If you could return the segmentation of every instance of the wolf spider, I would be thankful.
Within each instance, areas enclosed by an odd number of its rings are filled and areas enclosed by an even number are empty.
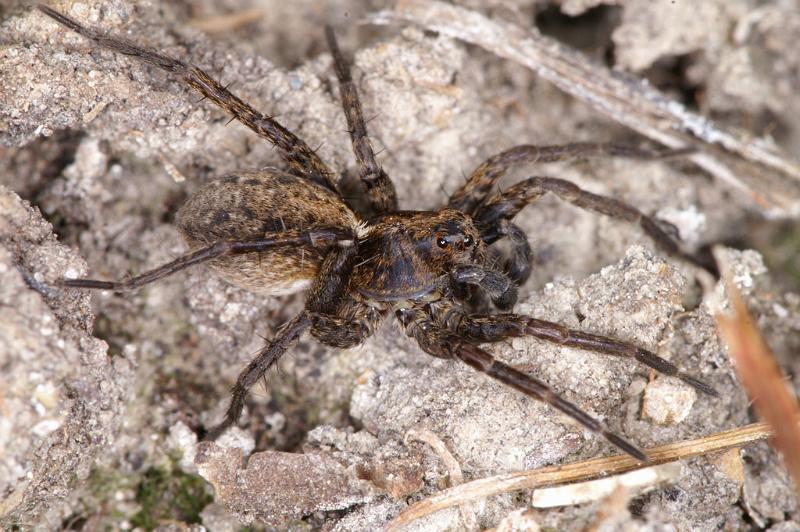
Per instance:
[[[304,311],[283,325],[239,375],[224,420],[206,434],[214,439],[239,419],[248,391],[306,331],[324,345],[348,349],[363,342],[390,313],[427,354],[442,358],[455,359],[561,411],[638,460],[649,461],[641,450],[559,395],[540,380],[494,358],[478,344],[502,341],[512,337],[530,336],[553,343],[636,360],[661,373],[678,378],[702,392],[716,396],[715,390],[652,352],[628,343],[515,313],[475,313],[487,305],[486,296],[499,311],[509,311],[517,299],[517,288],[531,272],[531,249],[525,234],[512,220],[526,206],[548,192],[579,207],[639,225],[663,250],[701,267],[709,267],[701,258],[684,251],[654,219],[617,200],[590,193],[567,181],[551,177],[533,176],[497,193],[495,183],[511,166],[601,155],[653,159],[682,155],[686,150],[658,151],[607,144],[578,143],[554,146],[521,145],[495,155],[476,168],[439,211],[400,211],[393,183],[375,159],[368,137],[356,88],[331,27],[325,30],[367,207],[372,214],[362,214],[342,196],[334,173],[308,145],[272,118],[255,110],[197,67],[90,28],[41,4],[37,9],[100,46],[133,57],[166,70],[274,145],[288,170],[270,169],[238,173],[206,184],[179,209],[175,222],[194,251],[137,277],[115,282],[86,279],[61,279],[61,286],[120,291],[132,290],[204,261],[231,283],[265,294],[288,294],[307,289]],[[501,269],[490,258],[487,247],[505,237],[510,243],[510,257]]]

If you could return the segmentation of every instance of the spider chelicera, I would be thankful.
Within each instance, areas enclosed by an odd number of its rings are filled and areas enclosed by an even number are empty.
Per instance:
[[[362,184],[364,205],[357,208],[342,197],[335,174],[308,145],[272,118],[258,112],[197,67],[90,28],[42,4],[38,10],[99,45],[167,70],[275,146],[288,168],[238,173],[206,184],[181,207],[175,221],[194,251],[165,265],[124,281],[114,282],[85,279],[63,279],[61,286],[122,291],[134,289],[204,261],[230,282],[260,293],[276,295],[308,290],[303,311],[285,324],[238,376],[224,420],[206,433],[209,439],[216,438],[239,419],[248,391],[306,331],[324,345],[346,348],[361,344],[390,313],[427,354],[459,361],[561,411],[644,463],[648,457],[638,448],[553,391],[545,383],[494,358],[478,345],[523,336],[635,360],[664,374],[678,378],[706,394],[717,395],[711,387],[653,353],[632,344],[507,311],[515,304],[518,286],[531,274],[531,249],[525,233],[512,222],[520,210],[548,192],[579,207],[639,225],[663,250],[701,267],[711,268],[703,259],[684,251],[657,222],[634,208],[614,199],[590,193],[567,181],[549,177],[530,177],[499,193],[494,184],[513,165],[559,161],[595,155],[607,155],[654,159],[682,155],[686,150],[651,150],[606,144],[578,143],[554,146],[521,145],[491,157],[477,168],[439,211],[399,211],[393,183],[374,158],[355,85],[331,28],[325,29]],[[501,268],[491,257],[487,247],[501,239],[510,241],[510,255]],[[487,297],[500,313],[477,312],[488,307]]]

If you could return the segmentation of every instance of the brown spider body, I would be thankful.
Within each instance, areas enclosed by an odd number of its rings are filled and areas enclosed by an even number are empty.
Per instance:
[[[191,247],[207,246],[221,240],[250,240],[260,238],[267,234],[292,230],[306,231],[321,227],[338,227],[345,230],[355,231],[360,223],[358,217],[340,198],[325,187],[277,169],[268,168],[257,172],[242,172],[209,182],[190,197],[177,213],[176,224]],[[316,276],[327,250],[308,244],[292,247],[274,247],[252,254],[227,255],[213,259],[209,264],[231,283],[255,292],[272,295],[294,293],[308,287]]]
[[[191,247],[198,248],[221,240],[256,239],[265,235],[294,229],[302,231],[333,227],[352,232],[358,246],[349,287],[371,303],[421,298],[440,286],[442,277],[457,264],[482,263],[485,256],[484,245],[470,216],[453,209],[437,211],[398,211],[365,223],[337,196],[322,186],[276,169],[266,169],[258,172],[243,172],[210,181],[185,202],[176,215],[176,224]],[[209,265],[231,283],[255,292],[272,295],[295,293],[309,287],[329,250],[308,244],[294,247],[275,247],[252,254],[227,255],[210,260]]]
[[[384,215],[366,226],[364,234],[358,241],[358,256],[351,278],[351,289],[366,298],[377,301],[391,301],[422,298],[442,284],[442,278],[457,264],[482,264],[485,256],[484,247],[480,234],[470,216],[453,209],[444,209],[438,212],[418,211],[402,211]]]
[[[512,221],[519,212],[547,192],[582,208],[640,226],[665,252],[704,268],[706,261],[682,250],[657,221],[623,202],[588,192],[562,179],[533,175],[503,191],[495,191],[496,182],[513,165],[558,161],[596,155],[608,155],[654,159],[684,155],[687,150],[657,151],[607,144],[580,143],[551,146],[519,145],[496,155],[477,167],[439,211],[399,211],[393,183],[374,158],[356,89],[331,29],[325,29],[361,182],[365,217],[343,198],[335,174],[308,145],[272,118],[255,110],[197,67],[83,25],[47,7],[38,6],[42,12],[97,44],[166,70],[274,145],[287,169],[240,173],[205,184],[178,212],[177,224],[195,251],[131,279],[119,282],[69,278],[59,281],[65,287],[122,290],[134,289],[191,266],[207,261],[230,282],[260,293],[281,294],[308,288],[304,310],[280,328],[277,333],[238,376],[225,420],[206,434],[213,439],[239,420],[248,391],[306,331],[324,345],[347,348],[360,344],[392,313],[404,330],[427,354],[462,362],[527,395],[546,402],[641,461],[648,461],[645,454],[536,378],[499,361],[478,344],[503,341],[511,337],[530,336],[553,343],[631,359],[714,396],[714,389],[652,352],[626,342],[573,329],[520,314],[487,312],[486,295],[497,310],[508,311],[516,301],[517,289],[530,273],[532,255],[526,234]],[[501,239],[508,240],[510,252],[505,263],[487,259],[489,246]]]

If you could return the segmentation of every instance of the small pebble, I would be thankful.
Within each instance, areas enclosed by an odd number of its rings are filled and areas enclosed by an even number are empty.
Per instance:
[[[660,425],[674,425],[683,421],[688,415],[697,397],[695,390],[687,385],[670,378],[657,378],[646,386],[644,394],[643,409],[643,416],[651,419]]]

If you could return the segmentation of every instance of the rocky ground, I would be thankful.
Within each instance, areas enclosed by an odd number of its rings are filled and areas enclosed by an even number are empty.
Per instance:
[[[202,266],[127,295],[54,289],[52,282],[66,275],[116,279],[166,262],[188,250],[171,221],[179,205],[208,178],[280,162],[270,146],[162,72],[94,47],[18,1],[0,3],[0,366],[5,384],[0,399],[0,527],[25,529],[244,528],[376,530],[411,503],[448,486],[451,475],[432,447],[404,439],[410,429],[427,429],[443,441],[468,479],[614,453],[605,441],[576,427],[551,410],[450,361],[431,359],[388,323],[360,348],[338,352],[305,339],[253,393],[242,422],[215,444],[197,442],[196,432],[220,418],[233,380],[250,357],[302,304],[302,297],[266,298],[229,285]],[[377,28],[357,24],[366,13],[387,6],[378,1],[282,2],[267,0],[100,2],[55,2],[74,17],[196,63],[301,136],[335,168],[353,173],[355,166],[321,27],[334,24],[345,48],[355,52],[355,75],[380,161],[395,181],[403,209],[435,209],[485,157],[518,143],[644,142],[523,68],[453,40],[412,28]],[[746,424],[753,418],[715,331],[712,302],[702,299],[693,268],[660,254],[638,229],[582,211],[547,196],[517,218],[535,248],[535,267],[515,311],[638,343],[663,355],[716,387],[722,397],[713,400],[628,362],[521,338],[491,347],[497,356],[532,373],[642,447],[684,439]],[[521,2],[462,2],[492,15],[532,25],[598,59],[634,72],[721,124],[772,137],[793,159],[800,159],[800,65],[794,49],[800,15],[793,1],[710,0],[698,11],[691,2],[626,1]],[[799,228],[796,221],[768,221],[738,194],[688,164],[609,159],[548,166],[536,172],[567,178],[595,192],[616,196],[674,224],[687,245],[727,242],[737,283],[788,375],[800,372]],[[632,499],[605,527],[624,530],[800,529],[798,505],[776,455],[763,443],[740,451],[733,469],[713,455],[684,462],[674,479]],[[532,519],[543,527],[576,531],[596,524],[603,503],[535,510]],[[473,505],[477,527],[491,528],[530,503],[530,492],[492,497]],[[418,530],[457,530],[466,527],[457,508],[417,521]],[[524,167],[508,177],[508,184],[532,172]]]

